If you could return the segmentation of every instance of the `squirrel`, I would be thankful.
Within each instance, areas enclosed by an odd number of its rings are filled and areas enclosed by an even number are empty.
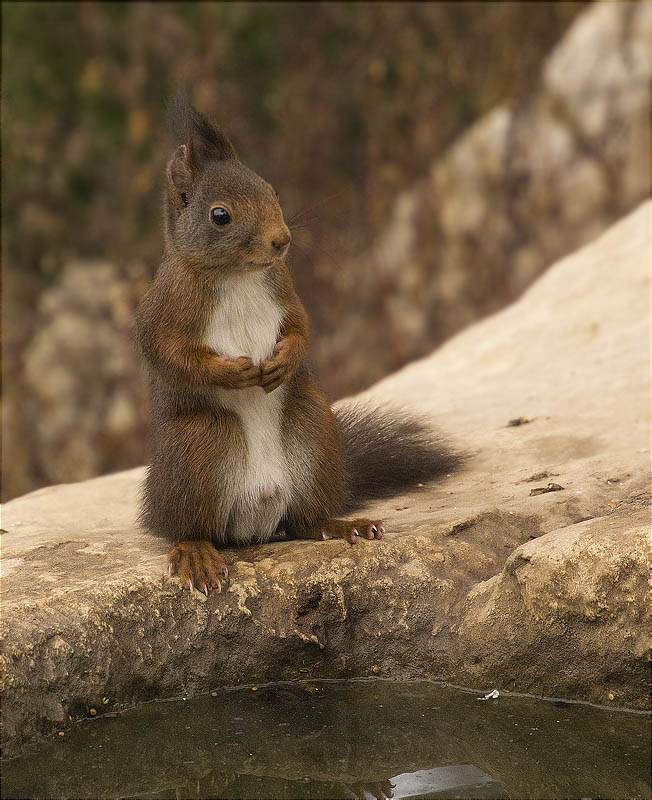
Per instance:
[[[391,495],[453,469],[459,458],[436,438],[424,421],[404,413],[343,403],[331,409],[307,362],[308,320],[285,261],[292,237],[273,187],[241,162],[227,136],[191,105],[186,92],[179,91],[169,107],[169,120],[176,146],[165,172],[164,253],[156,275],[137,308],[135,332],[146,366],[151,391],[150,460],[144,484],[140,520],[146,528],[171,540],[168,562],[169,575],[178,575],[183,586],[207,593],[228,578],[228,565],[215,546],[264,542],[283,532],[290,538],[324,540],[338,537],[352,543],[360,536],[375,541],[384,535],[383,522],[362,517],[340,518],[368,500]]]

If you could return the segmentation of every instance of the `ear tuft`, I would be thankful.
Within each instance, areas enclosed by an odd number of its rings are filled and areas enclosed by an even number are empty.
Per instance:
[[[199,169],[207,160],[224,160],[237,158],[236,152],[233,146],[226,136],[217,128],[209,122],[207,118],[193,107],[185,90],[180,88],[168,106],[168,123],[177,145],[185,145],[187,149],[186,161],[193,171]]]

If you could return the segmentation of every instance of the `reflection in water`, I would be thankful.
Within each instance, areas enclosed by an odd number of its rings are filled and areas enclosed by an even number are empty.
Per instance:
[[[426,683],[398,684],[376,680],[273,685],[257,689],[228,690],[187,701],[151,703],[117,717],[89,720],[32,754],[3,764],[2,796],[8,798],[279,798],[445,798],[649,797],[649,716],[504,696],[482,703],[474,695]]]
[[[508,798],[501,785],[472,765],[464,764],[445,767],[441,767],[409,773],[403,773],[391,779],[392,793],[387,796],[399,800],[403,798],[437,798],[444,797],[467,798]]]

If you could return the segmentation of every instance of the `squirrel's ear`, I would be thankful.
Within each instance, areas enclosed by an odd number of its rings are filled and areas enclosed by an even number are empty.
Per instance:
[[[186,145],[179,145],[168,165],[166,171],[168,184],[168,190],[175,205],[180,209],[188,204],[187,194],[190,190],[192,182],[192,173],[188,159],[188,149]]]
[[[206,161],[233,159],[237,158],[235,148],[224,134],[207,120],[205,116],[196,110],[190,102],[187,93],[183,90],[179,90],[170,104],[168,110],[168,121],[177,145],[186,145],[186,161],[192,173],[199,170]]]

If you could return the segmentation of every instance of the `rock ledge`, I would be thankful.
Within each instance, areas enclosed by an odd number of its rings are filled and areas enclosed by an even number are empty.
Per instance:
[[[282,542],[226,553],[232,564],[232,582],[223,594],[189,594],[164,575],[166,545],[138,530],[134,523],[141,468],[81,483],[47,488],[7,503],[4,510],[3,586],[4,742],[7,755],[78,718],[155,697],[185,696],[217,686],[281,679],[374,675],[442,679],[458,685],[509,690],[636,708],[646,708],[649,646],[647,533],[649,526],[649,241],[650,203],[645,204],[591,245],[556,264],[513,306],[458,335],[432,356],[405,368],[359,397],[408,406],[429,414],[439,428],[474,455],[464,471],[432,487],[416,487],[412,494],[375,505],[374,513],[385,516],[388,532],[382,542]],[[564,488],[532,493],[550,484]]]

